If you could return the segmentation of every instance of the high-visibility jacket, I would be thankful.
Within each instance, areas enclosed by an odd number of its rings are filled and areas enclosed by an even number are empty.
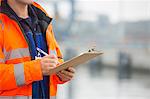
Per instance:
[[[30,45],[27,40],[23,31],[18,21],[12,18],[10,13],[4,9],[2,2],[4,1],[0,0],[0,5],[1,3],[0,10],[0,96],[31,96],[32,94],[32,82],[41,80],[43,79],[43,75],[42,74],[40,60],[31,60],[30,49]],[[49,54],[54,52],[56,53],[58,57],[60,62],[63,62],[62,57],[62,55],[53,33],[51,22],[52,19],[48,16],[47,15],[41,6],[34,2],[32,5],[36,11],[37,15],[41,22],[43,27],[43,32],[45,36],[47,44]],[[62,84],[65,82],[62,82],[56,74],[54,74],[50,76],[50,96],[54,97],[56,96],[57,88],[57,84]]]

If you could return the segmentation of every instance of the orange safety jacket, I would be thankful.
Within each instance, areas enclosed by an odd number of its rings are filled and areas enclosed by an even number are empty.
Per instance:
[[[40,60],[31,60],[30,50],[29,45],[25,37],[22,29],[18,22],[10,17],[9,12],[5,11],[4,11],[3,7],[2,0],[0,0],[0,49],[0,96],[31,96],[32,94],[32,82],[42,80],[43,78],[42,72],[41,69]],[[53,52],[54,51],[56,52],[60,62],[63,62],[62,57],[62,55],[53,33],[52,26],[48,20],[47,24],[48,23],[45,29],[45,35],[47,43],[49,53]],[[57,84],[62,84],[65,82],[62,82],[56,74],[50,76],[50,96],[54,97],[56,96],[57,88]],[[36,10],[39,15],[40,20],[42,20],[46,22],[45,18],[51,20],[51,18],[45,14],[45,12],[41,6],[34,2],[32,5]]]

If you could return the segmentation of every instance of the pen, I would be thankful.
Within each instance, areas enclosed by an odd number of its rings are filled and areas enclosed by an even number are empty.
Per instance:
[[[37,46],[37,51],[38,51],[46,56],[48,56],[48,54],[39,48]]]
[[[37,46],[36,50],[37,48],[37,51],[45,55],[46,56],[50,55],[48,54],[39,48]],[[62,57],[58,57],[60,59],[64,59]]]

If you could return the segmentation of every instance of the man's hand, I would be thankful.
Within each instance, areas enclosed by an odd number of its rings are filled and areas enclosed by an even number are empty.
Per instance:
[[[54,55],[50,55],[42,57],[41,62],[41,66],[43,75],[51,75],[49,74],[51,69],[55,68],[59,62],[58,63],[58,58]]]
[[[57,73],[57,76],[61,79],[59,80],[66,82],[64,81],[69,81],[70,80],[74,77],[75,71],[76,70],[72,67],[67,68],[69,69],[63,70]]]

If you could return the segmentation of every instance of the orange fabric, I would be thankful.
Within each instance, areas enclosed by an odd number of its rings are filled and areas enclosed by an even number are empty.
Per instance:
[[[40,64],[41,66],[40,61],[41,60],[35,60],[33,61],[29,61],[24,63],[24,65],[25,77],[26,85],[29,85],[30,84],[34,81],[38,81],[43,79],[42,76],[43,78],[41,68]]]
[[[34,81],[38,81],[43,79],[42,76],[41,68],[40,64],[40,60],[35,60],[33,61],[32,62],[30,57],[24,57],[20,58],[9,60],[4,63],[0,63],[0,96],[8,96],[23,95],[28,96],[32,94],[32,82]],[[0,27],[0,59],[4,59],[5,57],[3,50],[5,48],[6,51],[9,51],[21,48],[28,48],[28,45],[26,41],[20,28],[16,22],[8,17],[7,15],[0,13],[0,22],[1,20]],[[56,50],[58,57],[62,57],[59,47],[55,39],[52,29],[52,25],[49,25],[49,27],[47,30],[46,35],[47,43],[50,51],[51,50]],[[25,81],[25,85],[20,87],[17,86],[16,81],[14,75],[14,65],[18,63],[23,63],[24,69]],[[52,96],[55,96],[57,91],[57,84],[61,84],[65,82],[60,81],[60,80],[56,75],[52,75],[50,78],[50,92]],[[39,8],[43,11],[45,12],[41,6],[40,6],[36,3],[34,3],[35,6]],[[63,62],[62,60],[59,61]],[[4,23],[4,28],[3,26]],[[19,45],[18,43],[19,41]]]
[[[16,81],[14,75],[14,64],[0,64],[0,93],[3,93],[8,90],[8,91],[11,90],[15,90],[19,87],[16,85]],[[40,67],[42,66],[38,66],[36,65],[40,65],[39,60],[35,61],[23,62],[24,66],[25,77],[26,85],[29,85],[30,83],[30,86],[33,81],[42,80],[42,74],[41,69]]]
[[[48,31],[46,31],[51,33],[47,33],[47,40],[51,40],[49,39],[54,38],[53,43],[53,45],[49,44],[53,50],[56,50],[58,57],[61,57],[62,59],[62,55],[58,44],[55,38],[52,28],[53,28],[51,24],[50,26],[49,24]],[[51,41],[46,41],[49,42]],[[49,31],[50,30],[52,31]]]
[[[11,64],[11,63],[15,64],[19,63],[23,61],[30,61],[32,59],[29,57],[26,57],[22,58],[12,59],[5,62],[7,64]]]
[[[0,63],[0,95],[8,96],[19,95],[31,95],[32,90],[31,85],[31,84],[33,81],[42,80],[42,76],[41,67],[39,61],[40,60],[33,61],[32,62],[30,57],[22,57],[24,58],[13,59],[5,62],[5,63],[6,64]],[[26,48],[28,47],[27,43],[26,43],[24,38],[19,27],[16,22],[8,18],[9,17],[3,14],[0,14],[1,27],[0,30],[0,59],[4,59],[5,57],[3,51],[4,47],[6,50],[6,51],[10,51],[19,48]],[[22,63],[24,64],[25,80],[26,85],[21,87],[18,87],[16,84],[16,80],[14,76],[14,65],[18,63]],[[4,24],[4,28],[3,26]],[[18,43],[19,41],[19,45]]]

